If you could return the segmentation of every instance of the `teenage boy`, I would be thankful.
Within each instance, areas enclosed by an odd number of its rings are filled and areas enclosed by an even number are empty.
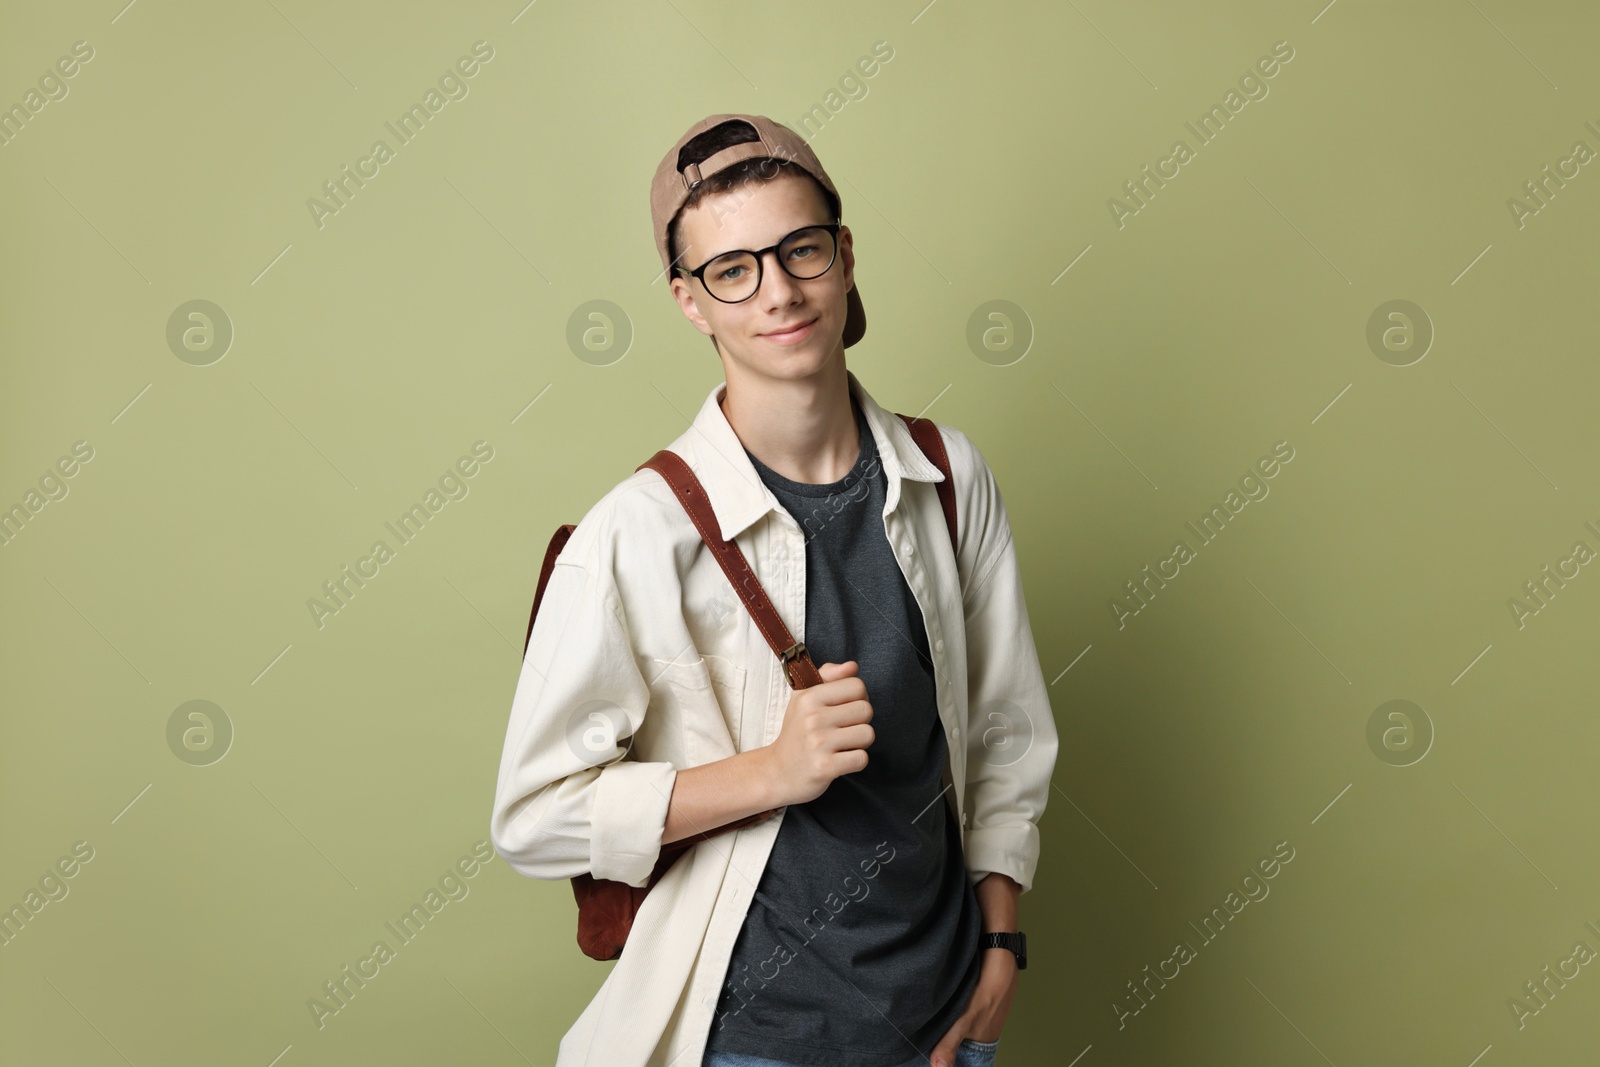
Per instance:
[[[642,468],[609,492],[580,522],[553,568],[513,701],[490,828],[496,850],[519,873],[547,880],[585,874],[644,887],[662,846],[773,808],[775,816],[696,844],[648,892],[617,964],[561,1044],[557,1065],[668,1067],[977,1067],[992,1063],[1026,957],[1017,901],[1031,886],[1058,740],[1031,633],[1004,503],[983,456],[960,430],[936,425],[952,473],[958,540],[954,553],[937,485],[945,479],[899,417],[876,404],[844,361],[866,328],[850,231],[841,224],[840,196],[809,146],[793,131],[759,115],[713,115],[689,128],[657,168],[651,198],[658,249],[683,315],[714,344],[726,376],[671,448],[698,476],[717,523],[699,529],[657,471]],[[798,691],[705,544],[708,537],[734,542],[824,681]]]

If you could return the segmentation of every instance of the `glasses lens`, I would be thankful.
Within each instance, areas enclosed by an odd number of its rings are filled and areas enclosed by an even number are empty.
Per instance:
[[[828,230],[820,228],[807,228],[790,235],[780,247],[779,254],[786,271],[798,279],[810,279],[820,276],[831,266],[835,252],[835,244],[833,236]]]
[[[747,252],[734,252],[719,257],[711,262],[704,271],[703,278],[707,288],[714,296],[723,301],[738,302],[754,294],[758,280],[758,272],[756,258]]]

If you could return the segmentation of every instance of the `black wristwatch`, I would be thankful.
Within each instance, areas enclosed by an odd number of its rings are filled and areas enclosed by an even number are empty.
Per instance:
[[[1015,955],[1019,970],[1026,969],[1027,964],[1025,935],[1021,932],[1013,933],[989,933],[982,935],[980,943],[982,949],[997,948],[1003,948],[1010,951]]]

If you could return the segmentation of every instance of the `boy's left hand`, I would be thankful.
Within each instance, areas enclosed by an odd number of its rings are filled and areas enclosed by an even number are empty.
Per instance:
[[[1017,988],[1019,971],[1015,956],[1009,952],[984,950],[981,974],[966,1009],[934,1048],[930,1058],[933,1067],[954,1067],[960,1042],[963,1038],[990,1043],[999,1038]]]

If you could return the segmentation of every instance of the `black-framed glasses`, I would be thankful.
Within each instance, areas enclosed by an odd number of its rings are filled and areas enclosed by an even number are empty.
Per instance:
[[[696,269],[675,268],[681,275],[698,279],[710,295],[722,302],[735,303],[746,300],[758,293],[763,275],[763,262],[767,252],[778,252],[778,263],[786,273],[799,280],[815,279],[830,270],[837,256],[837,235],[842,224],[836,222],[810,225],[793,231],[776,244],[757,251],[735,250],[719,255]]]

